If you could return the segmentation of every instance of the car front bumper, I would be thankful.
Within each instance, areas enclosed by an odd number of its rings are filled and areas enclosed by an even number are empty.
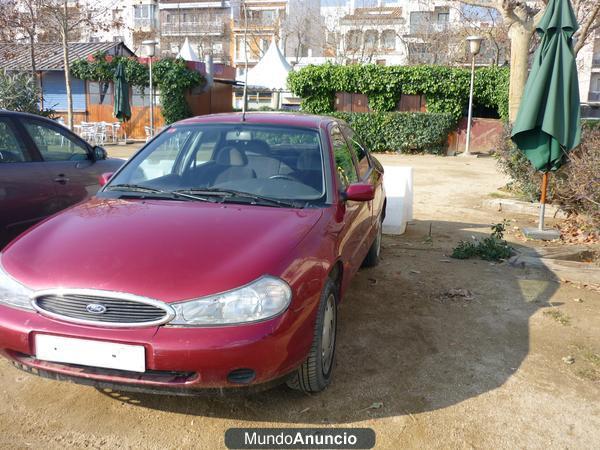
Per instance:
[[[306,307],[288,310],[278,317],[258,323],[219,327],[185,328],[163,326],[131,329],[116,329],[76,325],[42,316],[38,313],[0,306],[0,353],[22,370],[48,378],[71,381],[103,388],[114,388],[133,391],[192,395],[212,391],[259,390],[281,382],[303,362],[311,346],[318,297],[302,304]],[[36,359],[35,334],[47,334],[65,337],[143,346],[145,350],[145,372],[141,373],[45,361]]]

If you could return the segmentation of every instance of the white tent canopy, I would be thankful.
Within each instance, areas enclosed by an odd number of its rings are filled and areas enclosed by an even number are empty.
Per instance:
[[[181,58],[187,61],[199,62],[200,60],[197,55],[193,48],[189,42],[188,38],[186,38],[177,56],[177,58]]]
[[[292,68],[283,55],[274,39],[267,51],[258,63],[248,71],[247,83],[250,88],[266,89],[274,91],[287,91],[287,77]],[[245,82],[245,76],[240,76],[237,81]]]

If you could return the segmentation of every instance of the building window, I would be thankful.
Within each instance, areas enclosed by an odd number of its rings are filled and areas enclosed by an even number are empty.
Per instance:
[[[427,25],[429,21],[430,17],[430,13],[428,12],[416,11],[418,12],[410,12],[410,34],[417,34],[426,31]]]
[[[352,30],[348,33],[347,38],[347,45],[350,51],[351,50],[357,50],[361,47],[362,35],[361,31],[357,30]]]
[[[138,5],[134,5],[134,25],[138,27],[153,27],[155,23],[155,5],[151,4],[142,4]]]
[[[112,83],[106,82],[87,82],[89,99],[90,104],[101,105],[113,105],[113,100]]]
[[[394,50],[396,47],[396,34],[394,30],[387,30],[383,31],[381,39],[382,43],[382,48],[389,50]]]
[[[370,30],[365,33],[365,45],[366,49],[373,50],[377,48],[378,34],[378,32],[374,30]]]

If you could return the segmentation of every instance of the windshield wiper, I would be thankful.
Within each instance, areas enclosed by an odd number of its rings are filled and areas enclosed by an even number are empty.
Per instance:
[[[254,200],[253,204],[260,202],[282,207],[300,208],[300,206],[295,202],[280,200],[255,194],[231,189],[213,188],[200,188],[198,189],[190,189],[174,191],[178,193],[211,195],[220,195],[224,197],[223,200],[236,197]]]
[[[214,201],[204,197],[191,194],[193,193],[189,193],[174,191],[166,191],[155,188],[133,184],[117,184],[119,185],[109,186],[106,190],[112,190],[128,192],[137,192],[153,194],[153,197],[161,199],[168,198],[168,199],[179,198],[183,198],[189,200],[208,202],[212,202]],[[142,196],[146,198],[148,196]]]
[[[108,190],[133,191],[138,192],[163,193],[166,192],[156,188],[155,188],[134,184],[118,184],[116,185],[110,185],[105,189]]]

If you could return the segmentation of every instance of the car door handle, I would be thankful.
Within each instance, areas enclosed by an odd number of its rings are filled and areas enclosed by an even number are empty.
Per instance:
[[[61,174],[54,178],[54,181],[61,184],[66,184],[68,181],[69,183],[69,178],[64,175],[65,174]]]

